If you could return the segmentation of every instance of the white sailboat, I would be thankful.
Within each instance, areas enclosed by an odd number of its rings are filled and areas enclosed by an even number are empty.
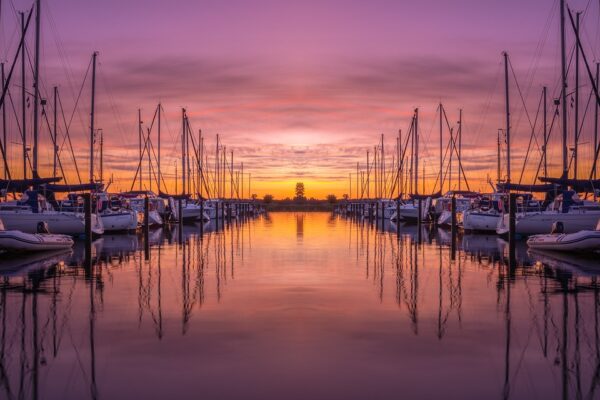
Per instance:
[[[70,235],[85,235],[85,214],[81,212],[63,211],[57,211],[47,202],[45,198],[36,191],[27,191],[19,201],[4,202],[0,204],[0,218],[3,222],[6,230],[16,230],[28,233],[37,233],[38,227],[38,223],[43,222],[47,224],[48,228],[51,233]],[[97,235],[104,234],[104,228],[101,219],[95,214],[91,214],[92,232]]]

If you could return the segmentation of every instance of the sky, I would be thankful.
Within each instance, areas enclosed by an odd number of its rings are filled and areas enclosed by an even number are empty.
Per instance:
[[[201,128],[209,158],[214,157],[215,136],[218,132],[228,153],[233,150],[236,169],[243,161],[244,172],[252,175],[251,192],[261,197],[268,192],[279,198],[293,196],[296,181],[305,183],[307,197],[349,194],[349,174],[355,173],[357,161],[364,167],[367,155],[383,133],[390,163],[398,129],[407,132],[414,107],[420,108],[421,168],[425,168],[426,190],[432,190],[439,172],[437,110],[441,101],[455,130],[459,109],[463,110],[463,166],[472,189],[488,190],[487,177],[496,178],[497,130],[504,127],[504,83],[502,52],[508,51],[516,79],[510,77],[513,182],[520,176],[543,85],[548,85],[549,122],[553,111],[552,99],[557,97],[560,71],[558,1],[356,1],[329,0],[313,1],[237,0],[221,1],[140,1],[42,0],[41,96],[48,99],[50,122],[52,117],[51,87],[58,86],[65,117],[69,124],[76,158],[83,180],[87,179],[89,146],[90,78],[84,81],[93,51],[98,51],[96,126],[104,133],[104,176],[113,176],[112,190],[129,190],[138,164],[138,138],[137,109],[141,109],[145,129],[149,126],[159,101],[165,110],[161,161],[168,192],[175,189],[175,165],[180,163],[181,108],[186,107],[195,136]],[[571,0],[568,6],[582,13],[583,40],[589,63],[596,63],[600,54],[600,1]],[[0,21],[3,62],[12,63],[19,37],[18,12],[31,8],[32,1],[3,0]],[[14,107],[7,109],[8,151],[13,175],[22,175],[21,142],[15,115],[20,115],[20,73],[18,67],[10,86]],[[580,169],[587,174],[591,165],[593,108],[585,110],[591,87],[582,62],[580,85],[581,122]],[[47,127],[42,119],[39,154],[42,172],[51,172],[52,149]],[[540,157],[541,116],[537,116],[536,136],[522,182],[531,181]],[[558,124],[551,135],[548,157],[551,171],[559,171],[560,151]],[[73,157],[65,149],[61,157],[68,182],[77,181]],[[29,59],[33,59],[34,40],[31,33],[27,36]],[[26,87],[32,92],[31,70],[28,66]],[[573,49],[573,35],[568,31],[568,50]],[[153,146],[157,146],[156,130],[151,131]],[[59,136],[64,135],[64,122],[59,128]],[[32,124],[30,106],[27,124]],[[150,187],[145,173],[144,188]],[[445,129],[444,142],[450,137]]]

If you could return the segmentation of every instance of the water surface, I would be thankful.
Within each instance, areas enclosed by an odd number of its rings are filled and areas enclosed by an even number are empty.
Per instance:
[[[494,236],[471,235],[459,236],[453,254],[450,232],[403,226],[399,237],[393,224],[380,227],[323,213],[273,213],[267,216],[218,228],[206,225],[203,237],[198,226],[185,226],[181,233],[164,229],[150,232],[147,249],[143,235],[107,235],[94,243],[93,259],[86,261],[81,243],[71,252],[44,259],[0,259],[0,399],[156,398],[265,399],[512,398],[599,398],[600,360],[600,288],[597,283],[595,260],[529,254],[520,245],[515,266],[506,263],[506,243]]]

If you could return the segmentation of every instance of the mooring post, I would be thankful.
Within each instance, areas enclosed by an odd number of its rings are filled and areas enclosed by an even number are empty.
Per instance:
[[[510,193],[509,196],[509,259],[511,262],[515,259],[516,239],[516,215],[517,201],[516,203],[517,195],[514,193]]]

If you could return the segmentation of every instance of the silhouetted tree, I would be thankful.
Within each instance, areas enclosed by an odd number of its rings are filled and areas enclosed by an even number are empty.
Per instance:
[[[335,204],[337,201],[337,197],[333,194],[329,194],[327,197],[327,201],[331,204]]]
[[[263,199],[264,203],[266,204],[270,204],[273,200],[273,195],[269,194],[266,194]]]
[[[305,190],[304,183],[300,182],[298,182],[297,184],[296,182],[295,196],[295,200],[305,200]]]

